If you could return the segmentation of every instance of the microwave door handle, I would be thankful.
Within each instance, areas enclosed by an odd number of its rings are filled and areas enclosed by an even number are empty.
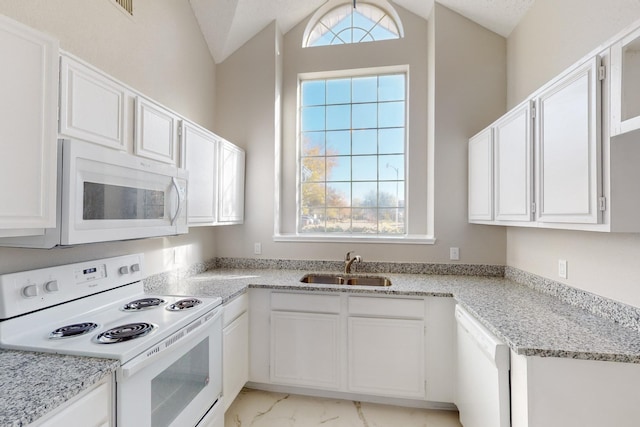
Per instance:
[[[177,199],[177,208],[175,212],[175,214],[171,219],[171,225],[175,225],[175,222],[179,215],[181,211],[182,207],[182,193],[178,184],[176,177],[172,177],[172,183],[176,191]]]

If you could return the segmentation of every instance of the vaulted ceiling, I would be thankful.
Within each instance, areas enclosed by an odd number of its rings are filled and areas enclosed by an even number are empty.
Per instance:
[[[208,45],[210,51],[216,63],[220,63],[274,20],[278,22],[279,27],[283,33],[287,32],[302,20],[328,1],[340,3],[340,0],[189,0]],[[438,0],[439,3],[457,12],[475,22],[503,36],[507,37],[531,6],[535,0]],[[435,0],[392,0],[392,2],[426,19],[430,15]]]

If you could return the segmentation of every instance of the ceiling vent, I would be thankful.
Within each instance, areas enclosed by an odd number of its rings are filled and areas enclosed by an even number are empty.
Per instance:
[[[112,0],[130,15],[133,16],[133,0]]]

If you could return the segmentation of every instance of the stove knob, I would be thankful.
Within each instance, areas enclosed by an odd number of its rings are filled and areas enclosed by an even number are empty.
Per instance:
[[[29,285],[22,288],[22,295],[25,297],[30,298],[38,296],[39,293],[37,285],[33,284],[34,285]]]
[[[122,275],[128,274],[129,272],[129,267],[127,266],[121,266],[118,271]]]
[[[139,272],[140,270],[140,266],[137,262],[136,264],[131,265],[130,269],[132,273],[135,272]]]
[[[59,291],[59,288],[57,280],[53,280],[46,282],[44,285],[44,290],[49,293],[51,293]]]

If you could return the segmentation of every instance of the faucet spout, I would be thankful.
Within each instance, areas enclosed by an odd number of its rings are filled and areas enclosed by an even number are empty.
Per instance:
[[[344,274],[350,274],[352,266],[354,263],[358,263],[362,261],[362,260],[361,256],[357,255],[353,257],[351,257],[352,250],[346,253],[345,262]]]

